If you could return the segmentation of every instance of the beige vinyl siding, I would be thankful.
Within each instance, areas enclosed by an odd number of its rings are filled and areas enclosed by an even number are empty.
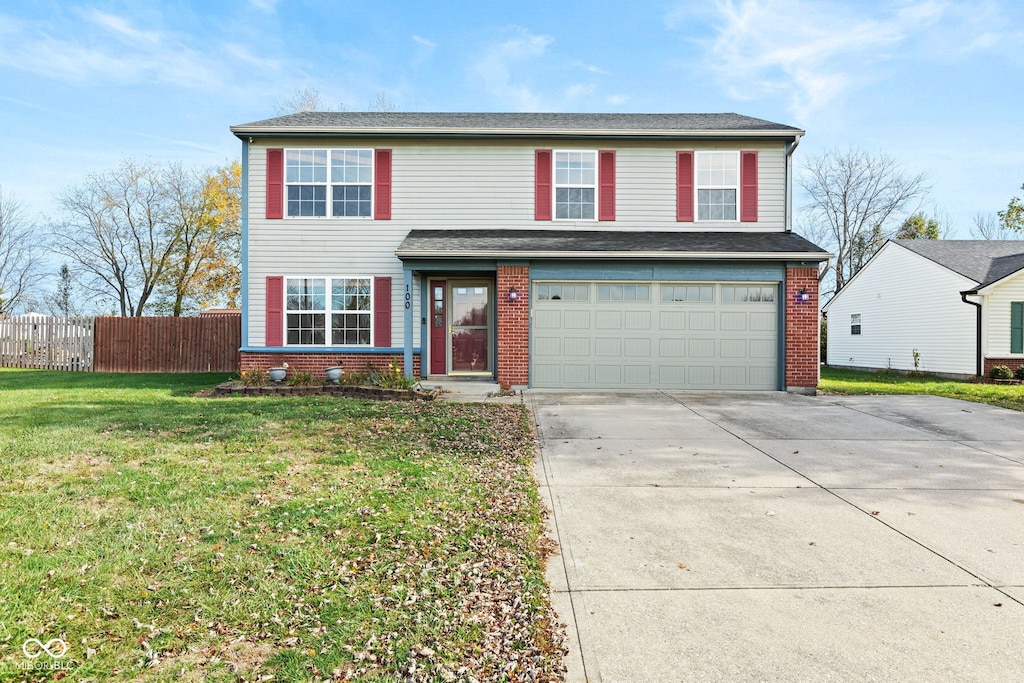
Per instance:
[[[983,346],[986,356],[991,356],[1019,358],[1024,362],[1024,354],[1010,354],[1010,332],[1011,302],[1024,301],[1024,274],[1018,274],[993,287],[989,295],[985,297],[983,327]]]
[[[894,243],[889,243],[828,305],[828,365],[865,368],[913,369],[913,350],[920,352],[920,370],[953,374],[975,374],[976,309],[962,302],[958,292],[974,287],[976,283]],[[851,335],[851,314],[861,314],[861,335]]]
[[[265,338],[265,278],[269,275],[355,275],[392,276],[393,280],[392,346],[403,346],[402,287],[402,264],[393,253],[411,229],[541,229],[706,231],[710,230],[783,231],[785,199],[785,146],[783,142],[694,143],[686,142],[603,141],[595,144],[546,140],[469,141],[454,140],[391,140],[371,139],[337,140],[327,138],[301,142],[285,139],[268,139],[249,146],[249,272],[249,346],[263,346]],[[380,221],[366,218],[303,218],[265,219],[266,148],[345,147],[392,149],[392,219]],[[759,152],[759,221],[755,223],[723,222],[682,223],[675,221],[676,152],[683,150],[755,150]],[[615,149],[617,221],[534,221],[534,151],[538,149]],[[419,324],[415,325],[415,345],[419,345]]]

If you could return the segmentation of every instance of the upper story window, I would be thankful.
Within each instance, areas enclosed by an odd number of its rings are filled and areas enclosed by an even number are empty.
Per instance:
[[[596,220],[596,186],[597,182],[596,161],[597,152],[592,151],[556,151],[554,161],[555,219],[578,220]]]
[[[368,217],[372,215],[373,170],[373,149],[292,149],[285,151],[285,174],[287,217]]]
[[[696,163],[697,221],[737,221],[737,201],[739,186],[739,152],[696,152]]]

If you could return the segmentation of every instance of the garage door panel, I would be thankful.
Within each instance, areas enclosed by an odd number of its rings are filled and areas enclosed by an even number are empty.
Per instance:
[[[616,311],[598,310],[595,315],[595,328],[606,330],[620,330],[622,327],[622,315],[620,311]]]
[[[625,330],[651,330],[651,313],[648,311],[624,311]]]
[[[591,342],[590,338],[566,337],[564,341],[565,356],[589,356],[591,352]]]
[[[627,357],[638,358],[649,358],[651,355],[651,340],[648,338],[626,338],[624,341],[624,355]]]
[[[681,331],[686,329],[686,325],[687,313],[683,311],[662,311],[659,315],[659,330],[664,331]]]
[[[640,388],[653,387],[680,389],[777,389],[779,382],[778,299],[762,301],[764,289],[778,286],[755,283],[641,283],[575,282],[572,287],[591,297],[576,296],[571,300],[534,300],[531,379],[536,387]],[[627,299],[625,293],[644,290],[645,295]],[[611,298],[618,290],[623,292],[622,299]],[[733,295],[727,302],[723,296],[727,289]],[[534,283],[562,287],[565,283]],[[749,292],[757,290],[759,296],[754,301]],[[602,286],[609,295],[599,298]]]
[[[739,312],[722,312],[721,317],[720,331],[744,331],[748,329],[748,314],[744,311]]]
[[[565,329],[578,329],[582,330],[589,329],[591,325],[591,316],[589,311],[583,310],[566,310],[564,314],[564,325]]]

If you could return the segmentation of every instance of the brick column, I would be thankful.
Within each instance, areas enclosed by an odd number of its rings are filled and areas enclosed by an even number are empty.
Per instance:
[[[502,389],[507,389],[514,385],[527,385],[529,380],[528,358],[529,352],[529,266],[497,266],[497,273],[497,380]],[[513,287],[517,290],[519,297],[514,301],[509,301],[508,294]]]
[[[785,350],[785,390],[799,393],[814,393],[819,382],[819,316],[818,271],[817,267],[787,267],[784,304],[786,327]],[[804,289],[811,297],[805,302],[796,302],[797,293]]]

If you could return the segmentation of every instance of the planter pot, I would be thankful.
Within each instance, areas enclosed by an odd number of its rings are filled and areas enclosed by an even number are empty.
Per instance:
[[[274,367],[269,369],[269,374],[271,382],[279,383],[283,382],[285,379],[287,371],[285,367]]]
[[[327,380],[333,384],[337,384],[341,381],[343,374],[343,370],[342,366],[332,366],[325,369]]]

